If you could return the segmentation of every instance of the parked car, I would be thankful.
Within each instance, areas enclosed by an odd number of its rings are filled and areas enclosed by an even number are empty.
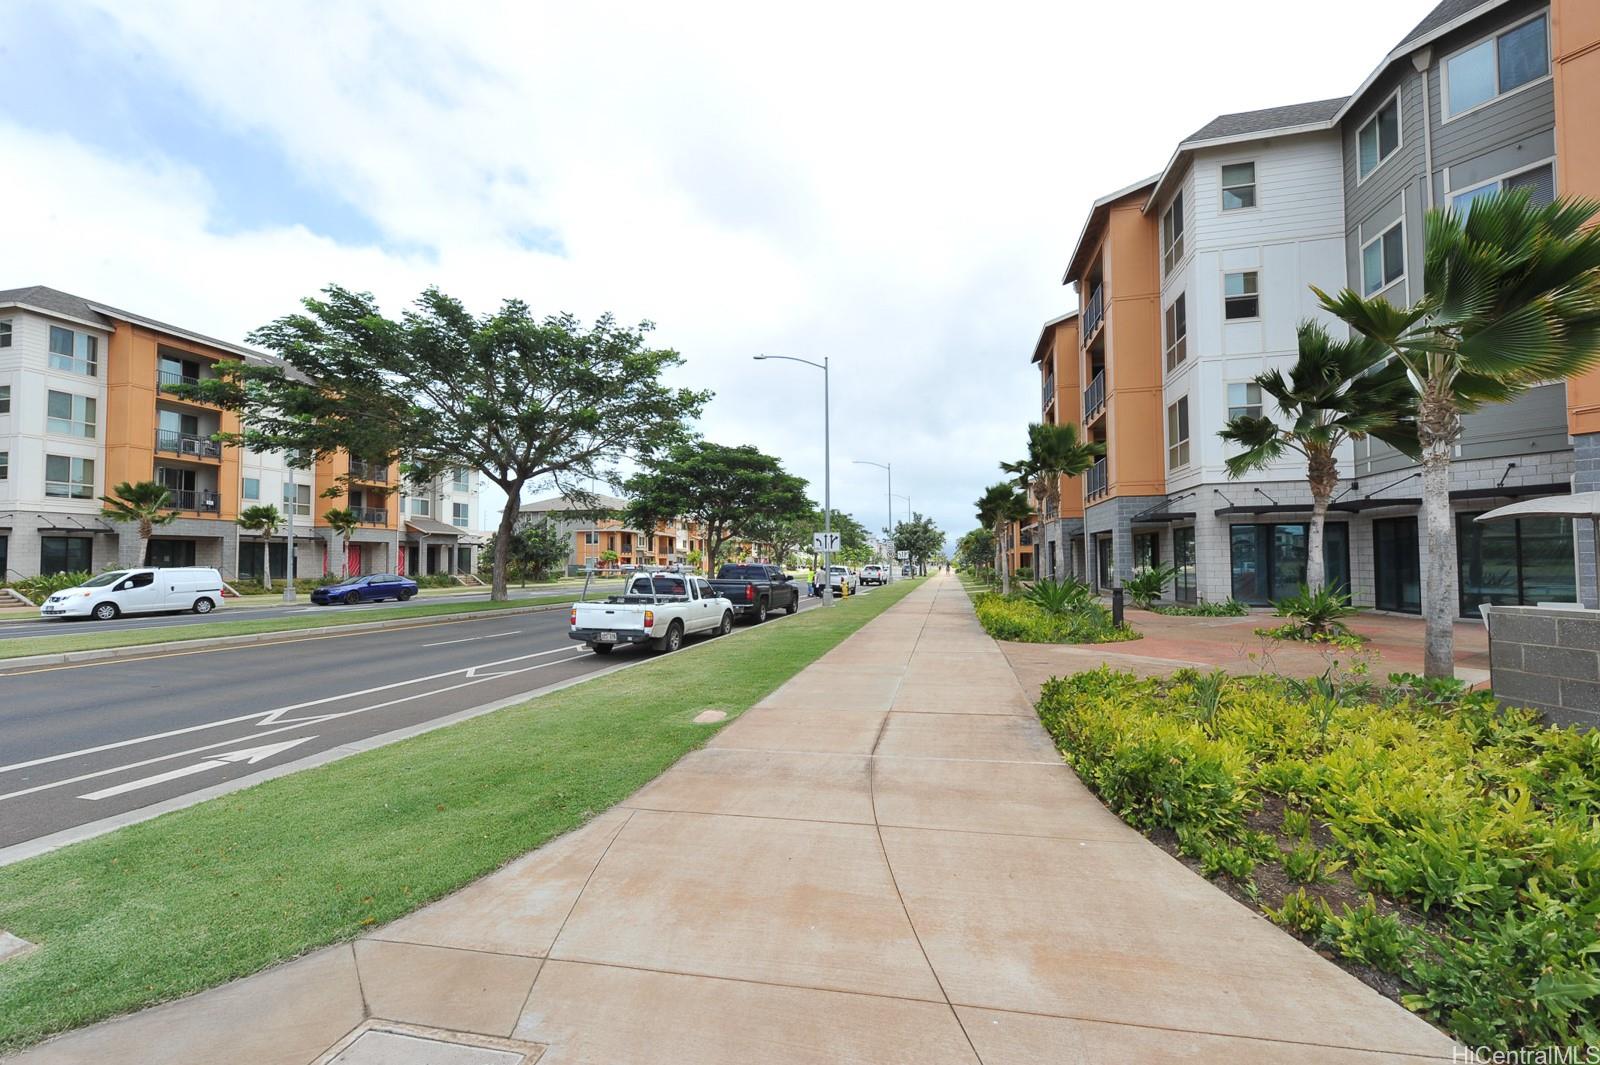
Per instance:
[[[600,600],[574,603],[570,613],[570,638],[584,642],[595,654],[608,654],[619,644],[649,643],[654,650],[668,652],[678,650],[688,635],[699,633],[723,635],[732,630],[734,619],[733,603],[713,591],[710,581],[703,577],[662,571],[634,576],[627,584],[624,594]]]
[[[859,577],[847,567],[837,565],[829,568],[828,575],[828,583],[834,590],[834,595],[847,594],[856,594],[859,590]]]
[[[394,574],[375,574],[347,579],[337,584],[317,587],[311,594],[311,601],[318,605],[342,604],[353,605],[358,603],[394,599],[398,601],[407,601],[418,593],[418,583],[412,579]]]
[[[910,577],[914,576],[914,571],[913,567],[909,565],[904,565],[901,570],[901,575],[904,577]]]
[[[732,602],[736,619],[743,618],[756,623],[764,622],[772,611],[782,608],[788,615],[798,611],[800,595],[798,587],[780,567],[764,564],[724,564],[710,583],[713,591]]]
[[[867,564],[860,570],[860,582],[864,585],[879,585],[888,584],[890,577],[890,568],[877,564]]]
[[[40,617],[91,617],[97,620],[112,620],[121,615],[185,611],[206,614],[223,605],[223,579],[217,569],[204,567],[140,567],[103,573],[79,586],[51,594],[40,606]]]

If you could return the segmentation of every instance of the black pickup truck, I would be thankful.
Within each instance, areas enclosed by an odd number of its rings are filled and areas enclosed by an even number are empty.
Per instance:
[[[724,564],[710,583],[714,591],[731,602],[736,617],[748,619],[755,623],[764,622],[771,612],[780,609],[791,615],[799,609],[800,589],[780,567],[763,564]]]

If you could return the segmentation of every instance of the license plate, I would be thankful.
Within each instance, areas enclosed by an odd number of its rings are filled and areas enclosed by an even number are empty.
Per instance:
[[[611,632],[607,631],[598,633],[597,641],[603,643],[616,643],[618,638],[616,632]]]
[[[65,612],[60,608],[44,607],[42,613],[46,614],[57,614]]]

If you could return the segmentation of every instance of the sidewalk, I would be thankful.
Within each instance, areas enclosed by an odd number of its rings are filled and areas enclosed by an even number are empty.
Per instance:
[[[982,632],[956,579],[935,577],[619,807],[455,895],[369,935],[210,992],[62,1037],[15,1058],[16,1065],[71,1062],[515,1065],[520,1062],[739,1065],[756,1062],[1057,1063],[1151,1060],[1338,1063],[1451,1060],[1451,1041],[1197,877],[1108,813],[1060,761],[1000,648]]]

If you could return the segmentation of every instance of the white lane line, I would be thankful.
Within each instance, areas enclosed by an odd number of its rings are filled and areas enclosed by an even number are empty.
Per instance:
[[[438,642],[423,644],[422,648],[430,648],[484,640],[519,634],[523,631],[519,629],[504,632]]]
[[[312,736],[303,736],[279,743],[225,753],[199,763],[147,777],[137,779],[80,796],[81,799],[96,801],[167,782],[212,769],[238,763],[253,765],[316,737]]]
[[[82,782],[176,758],[183,757],[238,743],[242,740],[268,736],[297,729],[305,725],[343,718],[457,690],[506,676],[539,670],[589,656],[587,650],[580,650],[566,658],[467,680],[461,683],[397,698],[368,706],[307,719],[300,719],[268,730],[175,752],[7,793],[0,794],[0,802]]]
[[[274,723],[285,713],[340,700],[374,694],[395,688],[461,674],[469,674],[472,670],[535,658],[573,650],[569,647],[561,647],[518,657],[422,676],[291,705],[123,740],[7,765],[0,765],[0,774],[67,759],[95,754],[119,748],[261,718],[260,724]]]

